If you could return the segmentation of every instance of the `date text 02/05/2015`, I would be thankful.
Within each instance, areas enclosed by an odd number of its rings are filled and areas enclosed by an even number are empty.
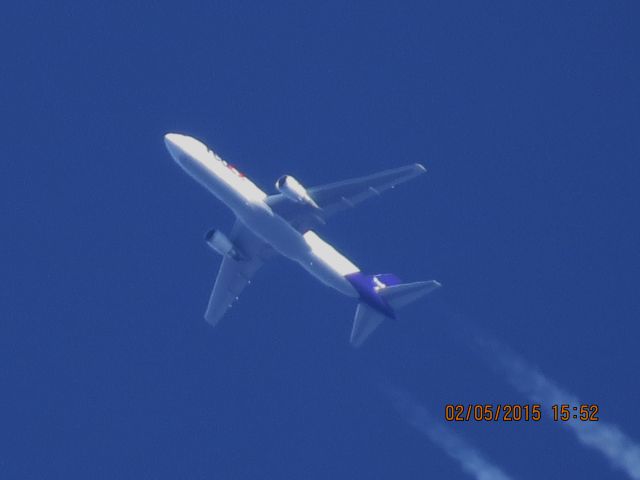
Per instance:
[[[508,422],[518,421],[537,422],[541,420],[543,416],[541,404],[446,404],[444,411],[445,420],[449,422],[466,422],[470,421],[483,422],[495,422],[499,421]],[[565,422],[572,420],[587,422],[599,421],[599,406],[595,404],[583,404],[574,406],[569,404],[555,404],[551,406],[551,418],[555,421]]]

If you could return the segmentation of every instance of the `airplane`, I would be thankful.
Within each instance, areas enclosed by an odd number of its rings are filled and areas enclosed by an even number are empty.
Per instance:
[[[361,270],[313,231],[326,223],[327,219],[337,213],[351,208],[368,199],[379,196],[382,192],[425,173],[426,169],[418,163],[359,178],[307,188],[291,175],[281,176],[276,183],[277,194],[267,195],[233,165],[223,160],[203,143],[190,136],[169,132],[164,137],[166,147],[173,159],[192,177],[232,210],[236,219],[229,236],[218,230],[210,230],[204,239],[212,249],[223,257],[204,317],[213,327],[217,324],[266,260],[278,254],[295,261],[320,282],[347,296],[357,298],[358,302],[350,338],[350,344],[357,348],[386,319],[396,319],[396,310],[429,293],[442,285],[434,280],[403,284],[395,274],[364,275]]]

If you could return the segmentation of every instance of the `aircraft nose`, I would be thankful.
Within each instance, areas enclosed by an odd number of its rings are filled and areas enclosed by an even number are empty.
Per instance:
[[[180,144],[181,144],[181,139],[182,135],[177,134],[173,133],[167,133],[164,137],[165,146],[171,155],[174,159],[178,160],[182,153],[183,149]]]

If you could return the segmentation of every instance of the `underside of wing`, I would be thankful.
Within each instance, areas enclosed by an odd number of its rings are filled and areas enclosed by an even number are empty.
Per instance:
[[[305,231],[325,222],[327,218],[341,211],[349,209],[370,198],[377,197],[383,192],[420,175],[427,171],[421,164],[413,164],[395,169],[388,170],[367,176],[333,183],[309,188],[307,192],[319,208],[315,208],[310,204],[293,202],[281,194],[272,195],[267,198],[267,202],[274,212],[286,219],[296,228],[300,231]]]
[[[228,255],[224,256],[211,294],[205,316],[205,320],[210,324],[215,326],[237,299],[267,258],[273,253],[270,247],[257,237],[240,222],[236,220],[230,238],[238,252],[241,254],[237,260]]]

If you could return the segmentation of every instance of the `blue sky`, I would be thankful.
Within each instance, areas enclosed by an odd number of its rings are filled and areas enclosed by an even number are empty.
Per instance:
[[[445,403],[527,402],[529,397],[470,340],[469,330],[493,338],[566,392],[600,406],[601,418],[640,443],[638,360],[640,205],[640,73],[638,7],[632,2],[327,2],[207,2],[157,3],[27,2],[5,6],[0,23],[0,90],[2,154],[2,321],[0,325],[0,477],[5,478],[473,478],[460,464],[395,408],[384,388],[399,388],[439,422]],[[360,351],[347,345],[355,304],[318,284],[297,266],[281,258],[267,265],[218,329],[212,330],[201,319],[220,259],[206,249],[202,235],[213,226],[229,232],[233,215],[171,162],[161,139],[169,131],[188,133],[203,140],[269,192],[280,174],[292,174],[308,186],[416,162],[426,165],[427,175],[331,222],[319,233],[368,273],[393,272],[405,280],[438,279],[444,288],[402,312],[397,323],[384,324]],[[474,448],[512,478],[630,478],[595,450],[584,447],[571,430],[546,421],[536,424],[449,424],[446,433]]]

